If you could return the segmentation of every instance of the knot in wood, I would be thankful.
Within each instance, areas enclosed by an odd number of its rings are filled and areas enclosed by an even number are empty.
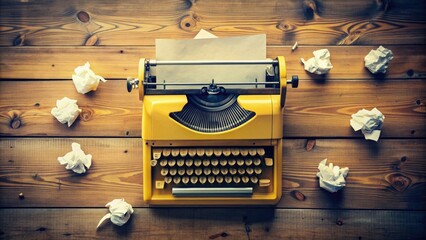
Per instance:
[[[315,18],[315,17],[319,15],[318,7],[317,4],[315,0],[305,0],[303,4],[303,9],[304,15],[307,20],[311,20]]]
[[[306,151],[308,151],[308,152],[314,149],[316,145],[316,139],[308,139],[305,146]]]
[[[99,40],[99,39],[96,34],[92,34],[94,35],[89,35],[84,44],[86,46],[94,46],[98,44]]]
[[[13,129],[17,129],[21,127],[22,125],[22,121],[20,117],[20,112],[13,111],[10,115],[9,127]]]
[[[304,201],[306,198],[304,194],[297,190],[293,190],[291,193],[292,197],[293,197],[299,201]]]
[[[398,192],[402,192],[406,190],[410,185],[412,181],[409,177],[403,175],[398,173],[393,173],[395,174],[391,174],[386,177],[386,181],[388,181],[394,189],[398,191]]]
[[[337,225],[342,226],[343,225],[343,221],[341,219],[337,219],[336,222]]]
[[[24,46],[25,44],[25,39],[26,35],[25,34],[21,34],[17,36],[13,41],[13,46]]]
[[[193,15],[187,15],[183,17],[182,18],[180,22],[180,28],[186,31],[191,31],[195,29],[197,24],[197,20],[195,19]]]
[[[88,121],[92,119],[94,112],[92,109],[85,107],[83,107],[81,112],[80,115],[81,119],[84,121]]]
[[[90,21],[90,16],[87,12],[83,11],[79,11],[76,15],[78,20],[81,22],[86,23]]]

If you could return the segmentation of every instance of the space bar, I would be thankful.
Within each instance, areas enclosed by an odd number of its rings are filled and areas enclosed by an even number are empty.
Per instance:
[[[190,188],[185,188],[173,187],[172,190],[172,194],[175,196],[189,196],[200,197],[221,196],[251,196],[253,192],[253,188],[251,187],[235,187],[229,188],[231,187],[221,188],[200,188],[196,187]]]

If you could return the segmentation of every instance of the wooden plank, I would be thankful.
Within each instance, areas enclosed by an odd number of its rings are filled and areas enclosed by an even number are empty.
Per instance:
[[[108,221],[96,231],[96,226],[101,217],[107,213],[107,209],[15,209],[0,209],[0,237],[7,239],[23,239],[32,238],[37,239],[94,238],[159,239],[422,239],[426,234],[424,224],[426,217],[423,211],[407,211],[313,210],[289,210],[266,208],[252,208],[246,209],[238,208],[230,210],[226,208],[166,208],[137,209],[126,224],[121,227],[116,226]]]
[[[138,100],[137,93],[128,94],[125,88],[125,81],[109,81],[101,84],[96,92],[85,95],[77,93],[71,81],[0,81],[0,135],[5,136],[104,136],[141,137],[141,107],[142,103]],[[417,138],[426,136],[425,118],[426,86],[424,80],[384,81],[349,81],[343,80],[320,83],[312,81],[301,81],[299,89],[288,89],[284,116],[284,137],[343,137],[360,138],[364,136],[359,132],[354,132],[349,125],[350,115],[363,108],[371,109],[376,106],[386,117],[381,138],[397,137],[410,138]],[[49,113],[56,104],[56,99],[60,99],[65,96],[78,100],[77,104],[83,109],[79,119],[70,128],[60,123]]]
[[[380,1],[361,0],[348,2],[336,0],[328,1],[309,0],[277,1],[267,1],[247,3],[243,1],[183,1],[173,0],[157,2],[147,1],[127,1],[123,4],[112,1],[68,2],[57,1],[17,2],[9,0],[1,2],[0,20],[1,32],[0,46],[21,45],[153,45],[156,38],[184,38],[191,37],[202,28],[207,29],[221,37],[248,34],[267,33],[269,45],[293,44],[295,40],[302,44],[345,44],[422,44],[426,41],[424,33],[426,19],[423,12],[426,6],[425,1],[412,1],[408,3],[404,0]]]
[[[283,196],[277,208],[380,209],[401,209],[426,210],[426,163],[424,159],[426,152],[426,140],[381,140],[378,144],[360,140],[318,139],[311,150],[306,151],[306,139],[285,139],[283,151]],[[1,157],[0,162],[0,207],[101,207],[112,198],[125,198],[136,207],[145,206],[142,200],[142,176],[141,143],[140,139],[131,139],[115,138],[109,139],[87,138],[70,139],[40,138],[2,138],[0,142]],[[347,187],[334,195],[320,188],[316,175],[318,163],[325,158],[336,165],[350,169],[347,181]],[[93,165],[86,175],[79,176],[67,170],[56,161],[57,157],[69,152],[73,141],[80,143],[84,151],[93,155]],[[24,193],[25,199],[18,198],[20,192]],[[296,194],[305,196],[297,198]]]
[[[139,58],[155,58],[155,47],[103,47],[98,47],[3,47],[0,51],[0,78],[7,79],[70,79],[76,67],[89,61],[95,73],[109,79],[124,79],[128,76],[136,77],[137,73]],[[336,46],[318,46],[308,47],[302,46],[292,53],[291,46],[267,47],[267,57],[274,58],[280,55],[285,56],[287,64],[287,75],[298,75],[300,79],[309,79],[324,80],[324,76],[320,76],[306,73],[299,58],[309,59],[313,56],[312,52],[325,47],[330,50],[333,68],[325,78],[326,80],[345,79],[409,79],[426,77],[426,48],[402,45],[386,46],[394,52],[394,58],[391,62],[386,76],[374,76],[365,68],[363,59],[371,49],[375,49],[379,46],[352,46],[348,47]]]

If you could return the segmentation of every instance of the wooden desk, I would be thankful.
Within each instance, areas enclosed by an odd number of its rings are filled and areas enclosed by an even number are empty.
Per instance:
[[[330,1],[311,0],[301,1],[175,1],[92,1],[85,3],[70,1],[5,1],[0,1],[0,239],[30,238],[34,239],[103,238],[162,239],[276,239],[280,238],[309,239],[420,239],[425,237],[426,207],[426,107],[425,1],[384,0]],[[300,88],[288,90],[284,119],[283,196],[278,206],[266,208],[148,208],[142,201],[141,124],[141,105],[136,94],[128,94],[125,89],[125,77],[136,75],[139,57],[155,58],[154,40],[158,38],[191,39],[202,27],[221,37],[267,33],[268,57],[283,55],[287,58],[288,74],[300,76]],[[349,125],[350,115],[360,109],[377,107],[386,117],[381,138],[378,143],[364,140],[361,133],[353,131]],[[332,195],[320,188],[316,175],[318,163],[325,158],[340,166],[350,168],[346,188]],[[80,142],[84,151],[93,155],[93,165],[87,174],[79,176],[61,167],[55,159],[70,151],[71,142]],[[114,198],[124,198],[135,207],[135,213],[126,225],[118,227],[110,223],[96,231],[97,222],[108,210],[103,206]],[[98,91],[84,95],[77,93],[71,80],[74,68],[90,61],[93,71],[109,80],[99,85]],[[390,48],[395,56],[385,77],[374,77],[363,66],[363,56],[380,45]],[[313,49],[329,48],[334,67],[326,78],[306,74],[299,58],[311,58]],[[63,96],[76,99],[83,112],[71,128],[57,122],[49,112]],[[293,53],[290,48],[296,40],[301,46]],[[17,197],[22,192],[26,198]]]

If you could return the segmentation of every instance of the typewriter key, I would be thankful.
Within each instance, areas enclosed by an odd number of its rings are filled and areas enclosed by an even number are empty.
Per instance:
[[[230,183],[232,182],[232,177],[230,176],[225,176],[224,181],[225,179],[225,182],[229,184]]]
[[[245,169],[243,168],[238,168],[238,173],[241,175],[245,174]]]
[[[243,166],[245,162],[244,159],[237,159],[237,165],[239,166]]]
[[[174,167],[176,163],[176,160],[174,159],[170,159],[169,161],[168,159],[168,164],[170,167]]]
[[[212,148],[206,148],[205,150],[205,154],[207,157],[211,157],[213,154],[214,153]]]
[[[180,152],[178,148],[172,148],[171,151],[171,155],[174,157],[180,156],[179,155]]]
[[[228,162],[229,167],[230,166],[234,166],[236,162],[236,160],[234,159],[229,159]]]
[[[250,181],[255,184],[258,182],[258,178],[256,176],[252,176],[251,178],[250,176]]]
[[[245,184],[249,182],[250,180],[248,176],[242,176],[242,178],[241,178],[243,183],[245,183]]]
[[[172,177],[168,176],[167,175],[164,179],[164,180],[166,184],[170,184],[172,181]]]
[[[203,166],[208,167],[210,164],[210,160],[208,159],[204,159],[203,162]]]
[[[205,184],[207,180],[208,179],[204,176],[202,176],[199,178],[199,182],[202,184]]]
[[[262,168],[256,167],[254,170],[254,172],[258,175],[260,175],[262,172]]]
[[[208,178],[207,178],[209,183],[212,184],[215,182],[215,177],[213,176],[208,176]]]
[[[165,182],[163,181],[156,181],[155,184],[156,189],[164,189],[164,186]]]
[[[260,156],[264,156],[265,155],[265,151],[264,148],[257,148],[256,151],[257,149],[257,154]]]
[[[216,157],[220,157],[222,154],[222,149],[220,148],[214,148],[214,154]]]
[[[226,168],[221,168],[221,170],[220,170],[222,175],[224,175],[228,174],[228,169]]]
[[[170,156],[171,151],[170,148],[164,148],[162,152],[163,156],[166,157]]]
[[[169,174],[172,176],[175,176],[177,173],[177,169],[176,168],[172,168],[169,170]]]
[[[234,183],[238,184],[238,182],[239,184],[241,180],[239,176],[234,176],[233,179]]]
[[[231,152],[233,156],[238,156],[240,154],[240,150],[237,148],[231,148]]]
[[[217,166],[219,164],[219,160],[217,159],[212,159],[211,162],[212,167],[213,166]]]
[[[259,186],[262,187],[266,187],[270,186],[270,179],[260,179],[259,182]]]
[[[193,174],[194,170],[193,168],[187,168],[186,170],[186,174],[189,176],[191,176]]]
[[[273,166],[273,159],[271,158],[265,158],[265,165],[268,166]]]
[[[211,169],[209,168],[204,168],[204,172],[203,170],[205,176],[206,174],[207,176],[210,175],[211,171]]]
[[[179,168],[178,170],[178,174],[181,176],[183,176],[185,173],[185,169],[183,168]]]
[[[185,162],[185,160],[183,159],[178,159],[176,163],[178,167],[180,167],[184,166]]]
[[[160,159],[160,166],[164,167],[167,166],[167,160],[166,159],[162,159],[161,161]]]
[[[192,184],[196,184],[198,181],[198,177],[194,176],[193,175],[190,179],[190,180]]]
[[[238,171],[234,168],[230,168],[229,171],[229,172],[231,175],[235,175],[237,172]]]
[[[188,149],[186,148],[180,148],[179,151],[181,157],[186,157],[188,153]]]
[[[222,154],[226,157],[227,157],[231,155],[231,149],[229,148],[225,148],[222,150]]]
[[[251,166],[253,162],[254,161],[250,158],[245,160],[245,165],[247,166]]]
[[[151,162],[151,167],[155,167],[157,164],[157,160],[156,161],[155,159],[151,160],[150,164]]]
[[[216,182],[220,184],[223,182],[223,177],[221,176],[216,176]]]
[[[247,168],[246,170],[247,174],[252,175],[254,171],[253,168]]]
[[[188,176],[184,176],[183,178],[182,176],[182,183],[186,184],[189,183],[189,177]]]
[[[187,159],[185,160],[185,164],[187,167],[191,167],[193,164],[193,160],[191,159]]]
[[[169,171],[168,172],[168,168],[163,168],[160,170],[160,174],[163,176],[166,176],[167,175]]]
[[[195,175],[200,176],[202,173],[203,172],[201,168],[196,168],[194,172],[195,172]]]
[[[220,172],[219,168],[213,168],[212,171],[213,175],[218,175]]]
[[[174,178],[173,176],[173,181],[175,184],[179,184],[181,181],[181,177],[177,176],[175,176]]]
[[[246,148],[240,148],[240,154],[243,156],[247,156],[249,152],[250,151]]]
[[[220,162],[221,167],[222,166],[226,166],[228,161],[225,159],[221,159]]]
[[[197,150],[197,156],[202,157],[205,153],[205,149],[203,148],[197,148],[196,152]]]
[[[261,163],[261,159],[259,158],[254,158],[253,163],[255,166],[259,166]]]
[[[160,149],[154,148],[156,149],[152,149],[153,153],[153,159],[157,160],[161,158],[161,154],[162,150]]]
[[[188,149],[188,154],[190,157],[194,157],[196,154],[196,149],[195,148],[192,148]]]
[[[195,159],[194,162],[194,166],[197,167],[201,166],[202,162],[202,160],[200,159]]]
[[[249,148],[249,155],[251,156],[255,156],[257,154],[257,150],[254,148]]]

